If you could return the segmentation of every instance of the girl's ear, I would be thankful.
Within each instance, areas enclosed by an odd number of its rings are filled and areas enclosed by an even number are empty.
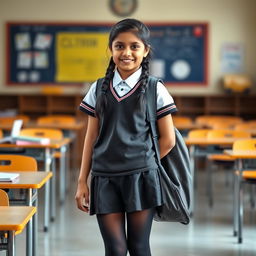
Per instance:
[[[148,57],[147,56],[150,50],[150,46],[148,46],[147,48],[146,46],[144,53],[144,57]]]

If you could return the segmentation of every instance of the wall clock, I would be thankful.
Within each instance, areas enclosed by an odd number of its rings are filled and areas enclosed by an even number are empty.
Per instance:
[[[137,0],[110,0],[109,2],[110,8],[113,13],[118,16],[124,17],[133,14],[133,13],[137,7]]]

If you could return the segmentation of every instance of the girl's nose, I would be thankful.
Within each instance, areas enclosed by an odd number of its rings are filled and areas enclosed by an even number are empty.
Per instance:
[[[131,52],[130,47],[129,49],[128,47],[124,49],[123,54],[125,56],[130,56],[131,54]]]

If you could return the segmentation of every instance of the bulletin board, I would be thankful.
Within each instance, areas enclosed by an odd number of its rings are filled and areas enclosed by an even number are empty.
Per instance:
[[[109,31],[112,24],[108,23],[51,23],[29,22],[8,22],[6,25],[6,85],[80,85],[86,82],[91,82],[104,75],[110,55],[107,49]],[[150,68],[153,75],[163,79],[166,85],[207,85],[208,79],[208,23],[147,23],[151,32],[151,45],[153,50],[153,54]]]

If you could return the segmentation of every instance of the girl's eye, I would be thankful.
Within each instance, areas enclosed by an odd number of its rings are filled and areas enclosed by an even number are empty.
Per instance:
[[[116,48],[114,49],[122,49],[123,47],[124,46],[120,44],[116,44],[114,47]]]
[[[139,49],[140,47],[140,45],[136,44],[135,44],[130,47],[133,49]]]

